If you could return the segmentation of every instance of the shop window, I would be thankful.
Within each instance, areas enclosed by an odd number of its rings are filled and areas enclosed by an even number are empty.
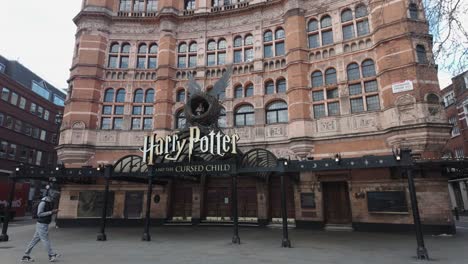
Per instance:
[[[78,217],[87,218],[98,218],[102,216],[103,206],[104,208],[104,202],[105,192],[101,191],[79,191],[79,197],[77,215]],[[109,190],[108,197],[108,201],[106,211],[107,217],[111,217],[113,215],[114,201],[114,192]]]

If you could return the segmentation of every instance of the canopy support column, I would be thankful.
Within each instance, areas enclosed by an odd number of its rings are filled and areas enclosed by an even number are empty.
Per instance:
[[[107,166],[106,164],[104,171],[105,185],[104,202],[102,211],[101,222],[100,232],[97,237],[97,241],[106,241],[107,237],[105,233],[106,222],[107,214],[108,201],[109,191],[110,178],[112,177],[112,172],[113,168],[112,165],[108,164]]]
[[[233,228],[234,234],[233,232],[232,243],[235,244],[240,244],[239,230],[238,225],[238,207],[237,194],[238,190],[237,185],[237,175],[233,173],[232,178],[232,183],[231,187],[232,187],[231,193],[232,205]]]
[[[150,220],[151,201],[153,185],[154,167],[154,165],[148,165],[148,187],[147,192],[146,211],[146,215],[144,231],[142,238],[143,241],[151,241],[151,236],[149,232],[151,218]]]
[[[291,243],[289,239],[288,232],[287,211],[286,194],[285,177],[286,177],[284,172],[280,174],[281,182],[281,202],[282,222],[283,237],[282,240],[282,247],[286,247],[289,248],[291,247]]]
[[[0,242],[5,242],[9,240],[9,236],[7,234],[9,223],[11,216],[12,203],[14,198],[16,184],[16,180],[12,177],[15,177],[15,172],[12,172],[12,175],[11,186],[8,198],[8,203],[6,207],[5,206],[4,219],[2,228],[2,232],[0,236]]]

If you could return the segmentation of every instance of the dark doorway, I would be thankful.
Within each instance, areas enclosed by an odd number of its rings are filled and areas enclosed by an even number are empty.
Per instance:
[[[229,220],[231,216],[231,178],[218,178],[208,177],[206,187],[205,210],[205,214],[206,220]]]
[[[464,205],[462,194],[462,191],[460,187],[460,182],[456,181],[457,182],[452,182],[451,184],[453,188],[455,198],[456,202],[456,206],[458,207],[458,210],[463,211],[465,210]]]
[[[186,220],[192,216],[192,187],[186,183],[181,181],[173,181],[172,204],[172,217],[181,217]]]
[[[349,199],[348,186],[347,182],[322,182],[322,189],[323,197],[325,224],[350,224],[352,221],[351,217],[350,204]]]
[[[141,218],[142,216],[143,196],[144,192],[142,191],[127,191],[125,197],[125,204],[124,217],[128,219],[131,218]]]
[[[281,211],[281,180],[280,176],[270,176],[269,188],[270,206],[270,218],[282,218]],[[286,176],[284,179],[286,190],[287,218],[295,219],[295,213],[294,192],[292,180],[290,176]]]

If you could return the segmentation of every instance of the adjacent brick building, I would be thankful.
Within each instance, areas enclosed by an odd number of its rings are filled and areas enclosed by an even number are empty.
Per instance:
[[[56,120],[57,114],[63,115],[65,94],[47,82],[17,61],[12,61],[0,56],[0,88],[1,92],[0,109],[0,184],[6,184],[7,178],[20,163],[28,167],[43,167],[55,165],[57,160],[55,147],[58,145],[57,134],[59,130]],[[6,199],[7,193],[2,193],[0,200]]]
[[[468,152],[468,72],[464,72],[452,78],[452,84],[441,90],[440,94],[443,99],[443,101],[449,122],[452,126],[451,137],[447,142],[443,150],[444,157],[448,158],[465,159]],[[451,197],[453,207],[458,209],[463,212],[468,210],[468,180],[466,175],[460,175],[459,173],[453,172],[452,174],[454,179],[451,179],[449,186]]]
[[[76,45],[58,155],[67,167],[96,166],[100,164],[115,164],[132,155],[141,155],[139,149],[146,134],[168,135],[184,126],[185,120],[182,109],[187,96],[188,75],[193,74],[198,83],[209,91],[229,65],[233,65],[231,84],[220,96],[225,110],[219,121],[227,134],[237,133],[241,137],[240,149],[247,150],[257,147],[266,148],[277,156],[295,159],[321,159],[334,157],[338,152],[343,157],[359,157],[367,155],[390,155],[393,148],[411,148],[416,155],[423,158],[438,158],[451,131],[438,96],[439,86],[431,52],[432,45],[421,2],[401,0],[390,2],[273,0],[227,1],[192,0],[185,1],[87,0],[74,20],[77,26]],[[288,217],[299,226],[321,226],[338,223],[350,225],[357,230],[381,229],[389,227],[407,227],[412,223],[406,182],[397,171],[389,169],[337,171],[325,173],[301,173],[288,182]],[[230,216],[229,188],[231,180],[206,176],[196,182],[173,180],[167,185],[155,187],[160,203],[153,204],[152,217],[164,221],[223,221]],[[239,185],[240,218],[266,225],[280,216],[279,179],[274,177],[267,181],[242,176]],[[423,224],[444,232],[453,232],[453,226],[446,180],[436,171],[424,171],[424,177],[416,180]],[[87,222],[101,215],[97,205],[102,197],[103,184],[99,182],[92,185],[67,185],[62,189],[60,218],[62,222]],[[134,184],[121,184],[112,186],[111,215],[114,220],[141,218],[146,186]],[[400,205],[395,208],[382,206],[386,201]]]

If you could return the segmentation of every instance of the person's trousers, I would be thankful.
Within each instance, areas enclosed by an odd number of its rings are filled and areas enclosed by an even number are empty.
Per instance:
[[[36,230],[33,238],[27,248],[25,252],[25,256],[30,254],[32,250],[39,241],[43,241],[42,242],[47,251],[49,256],[54,254],[52,250],[48,234],[48,230],[49,226],[48,224],[38,223],[36,225]]]

